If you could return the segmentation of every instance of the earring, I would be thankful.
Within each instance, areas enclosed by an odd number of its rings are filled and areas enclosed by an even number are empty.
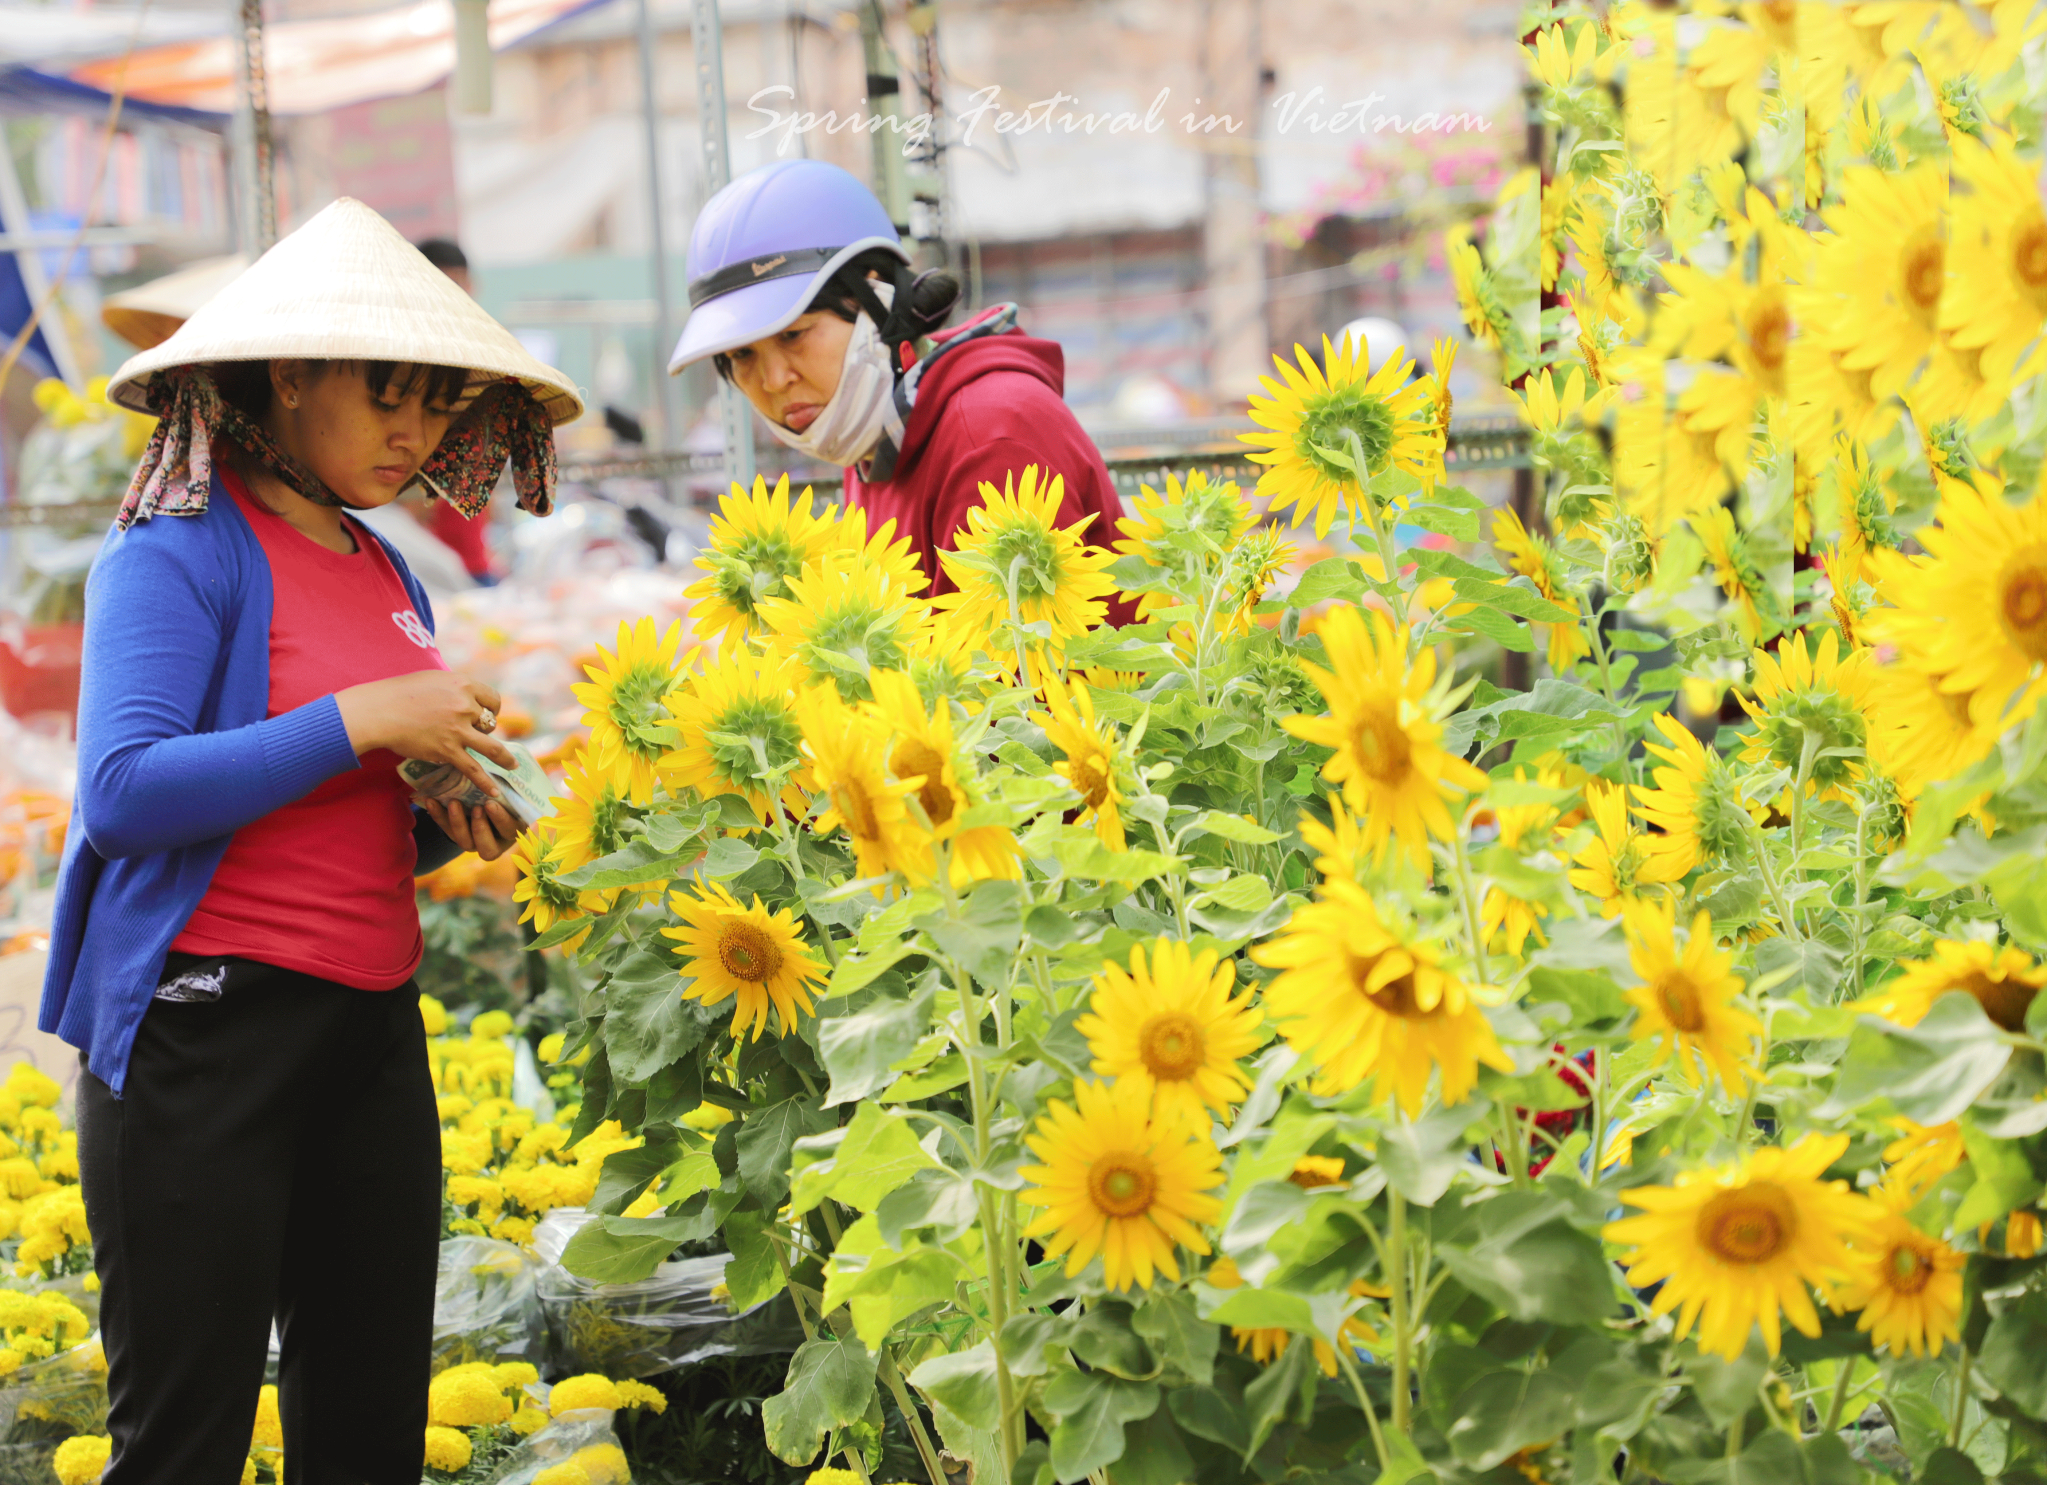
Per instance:
[[[287,408],[296,409],[298,405],[298,397],[289,395],[286,399]]]

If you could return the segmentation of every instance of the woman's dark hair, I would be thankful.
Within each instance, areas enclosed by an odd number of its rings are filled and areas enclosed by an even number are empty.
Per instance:
[[[401,399],[419,390],[429,405],[451,405],[459,402],[471,375],[465,368],[374,360],[353,362],[311,358],[304,362],[316,377],[343,366],[360,366],[369,391],[379,399],[391,394]],[[273,394],[268,360],[214,363],[209,369],[222,398],[251,418],[259,420],[267,415]]]
[[[902,261],[886,250],[877,248],[861,253],[836,269],[814,296],[803,312],[825,311],[851,324],[861,311],[854,284],[872,275],[892,285]],[[907,311],[915,334],[921,339],[944,325],[960,299],[961,286],[956,277],[942,270],[928,270],[917,275],[909,284]],[[732,380],[732,363],[728,353],[719,353],[711,359],[719,375],[728,382]]]

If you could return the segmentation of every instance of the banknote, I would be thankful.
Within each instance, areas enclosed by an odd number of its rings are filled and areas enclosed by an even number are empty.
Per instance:
[[[472,748],[470,755],[500,787],[499,801],[522,831],[553,812],[551,782],[530,752],[518,743],[504,743],[516,761],[515,769],[506,769]],[[400,777],[420,796],[437,800],[459,802],[467,806],[480,806],[489,802],[489,796],[467,776],[450,764],[408,759],[399,764]]]

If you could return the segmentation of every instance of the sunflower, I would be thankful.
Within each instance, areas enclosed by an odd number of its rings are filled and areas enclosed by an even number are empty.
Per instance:
[[[1910,791],[1957,776],[1983,758],[1997,745],[1996,724],[1980,725],[1972,719],[1969,693],[1943,690],[1939,678],[1901,664],[1871,665],[1868,680],[1869,749],[1872,762]]]
[[[1496,882],[1489,885],[1481,906],[1481,928],[1489,945],[1497,935],[1503,937],[1508,952],[1518,958],[1531,934],[1540,945],[1546,941],[1536,919],[1549,916],[1548,906],[1513,895]],[[1526,854],[1538,841],[1548,841],[1556,820],[1556,809],[1548,803],[1502,806],[1495,810],[1499,845],[1518,854]],[[1551,768],[1539,772],[1538,781],[1546,787],[1562,787],[1562,775]],[[1515,768],[1515,783],[1528,782],[1525,768]]]
[[[940,561],[957,591],[939,596],[933,604],[948,615],[963,649],[981,648],[1004,671],[1013,668],[1014,646],[1003,638],[1004,629],[1014,615],[1020,624],[1048,624],[1050,639],[1030,641],[1055,657],[1063,652],[1064,641],[1102,624],[1115,583],[1103,570],[1114,560],[1112,552],[1084,545],[1082,534],[1095,517],[1088,515],[1069,527],[1056,524],[1065,499],[1063,478],[1030,465],[1018,477],[1007,474],[1000,492],[990,483],[980,484],[981,504],[968,511],[966,529],[955,534],[954,550],[940,552]]]
[[[1872,552],[1867,564],[1880,594],[1890,605],[1871,612],[1867,626],[1878,640],[1897,646],[1899,664],[1938,680],[1940,690],[1968,695],[1972,722],[1998,732],[2031,714],[2047,685],[2047,497],[2037,496],[2019,506],[1955,482],[1939,502],[1938,523],[1922,526],[1915,534],[1926,555]]]
[[[1298,1157],[1286,1179],[1290,1183],[1304,1190],[1314,1190],[1345,1185],[1345,1161],[1340,1157],[1309,1156]]]
[[[537,936],[551,931],[557,923],[605,911],[610,904],[602,893],[563,887],[558,877],[576,869],[554,836],[552,821],[543,821],[517,838],[512,851],[520,876],[513,890],[514,902],[526,904],[519,921],[532,923]],[[564,949],[572,953],[587,935],[587,928],[563,942]]]
[[[1871,396],[1879,402],[1901,391],[1934,346],[1945,293],[1951,292],[1944,222],[1948,206],[1946,172],[1928,165],[1892,173],[1861,165],[1843,172],[1840,203],[1824,213],[1831,234],[1816,237],[1807,287],[1796,296],[1799,315],[1815,341],[1839,356],[1843,370],[1868,373]]]
[[[1707,553],[1720,588],[1736,608],[1738,625],[1752,643],[1757,643],[1785,627],[1783,607],[1767,576],[1752,558],[1746,538],[1736,529],[1732,513],[1720,504],[1690,517],[1690,522]]]
[[[930,606],[912,597],[885,569],[856,552],[836,551],[817,559],[787,581],[790,597],[762,601],[758,611],[770,634],[769,647],[794,659],[803,672],[798,686],[829,682],[848,701],[870,700],[869,671],[904,669],[912,655],[926,649],[933,635]]]
[[[1250,416],[1264,431],[1239,436],[1257,450],[1246,457],[1267,467],[1257,486],[1275,511],[1292,505],[1295,527],[1313,518],[1316,539],[1325,537],[1338,510],[1365,498],[1361,486],[1388,469],[1399,468],[1427,481],[1440,471],[1444,441],[1436,429],[1434,400],[1426,380],[1410,380],[1414,364],[1399,350],[1388,356],[1375,374],[1370,367],[1368,349],[1348,335],[1337,348],[1324,336],[1322,363],[1297,344],[1298,369],[1275,356],[1283,383],[1260,377],[1265,394],[1250,397]],[[1331,455],[1331,449],[1349,461],[1349,436],[1356,435],[1366,468],[1355,470]]]
[[[1342,787],[1349,806],[1360,815],[1374,854],[1382,858],[1396,838],[1414,864],[1427,869],[1429,836],[1449,840],[1457,829],[1446,803],[1460,790],[1481,790],[1488,780],[1481,771],[1440,747],[1443,728],[1430,712],[1428,699],[1436,677],[1435,651],[1425,650],[1408,664],[1408,629],[1394,626],[1384,614],[1346,606],[1331,610],[1317,631],[1333,668],[1301,664],[1323,696],[1330,712],[1322,716],[1290,715],[1282,724],[1291,735],[1336,750],[1322,768],[1322,777]]]
[[[563,780],[565,794],[554,798],[553,833],[565,870],[572,870],[621,849],[625,842],[623,827],[634,818],[631,806],[620,794],[610,774],[592,771],[579,760],[568,768]]]
[[[1471,241],[1471,226],[1462,222],[1444,232],[1442,243],[1459,308],[1468,332],[1481,343],[1503,352],[1508,342],[1514,339],[1512,320],[1492,275],[1486,269],[1478,249]]]
[[[669,699],[677,746],[658,761],[671,786],[692,788],[705,798],[729,793],[743,798],[764,824],[773,817],[776,794],[783,808],[798,817],[806,807],[811,775],[800,754],[801,732],[791,698],[803,675],[795,660],[782,653],[760,653],[739,645],[728,645]]]
[[[1882,1017],[1901,1027],[1916,1027],[1942,995],[1957,991],[1974,997],[1990,1020],[2008,1032],[2023,1031],[2028,1010],[2041,988],[2047,985],[2047,968],[2013,945],[2000,946],[1980,940],[1943,940],[1936,943],[1931,958],[1899,962],[1902,973],[1879,988],[1877,992],[1854,1003],[1854,1010]]]
[[[837,513],[837,521],[830,526],[830,552],[844,554],[881,571],[895,588],[907,594],[921,594],[930,585],[908,536],[896,537],[897,522],[892,518],[885,521],[869,536],[866,512],[857,506]],[[825,513],[830,517],[838,510],[834,507]]]
[[[1896,422],[1896,402],[1875,396],[1869,371],[1847,367],[1840,352],[1830,350],[1814,337],[1795,336],[1788,350],[1787,373],[1789,392],[1785,430],[1798,458],[1821,466],[1829,461],[1834,440],[1844,437],[1862,443],[1883,436]],[[1932,368],[1914,386],[1924,387]],[[1938,365],[1942,353],[1936,350],[1935,361]]]
[[[1756,701],[1737,697],[1758,726],[1743,747],[1743,757],[1752,762],[1769,761],[1798,775],[1809,743],[1815,750],[1808,777],[1811,790],[1819,797],[1839,797],[1845,787],[1864,777],[1863,760],[1833,750],[1861,751],[1867,746],[1870,651],[1857,648],[1842,658],[1836,633],[1828,629],[1813,650],[1803,630],[1783,640],[1776,654],[1760,649],[1753,652]]]
[[[917,800],[934,841],[950,843],[950,877],[955,887],[986,879],[1016,879],[1021,875],[1017,842],[1011,830],[999,824],[965,827],[968,813],[982,802],[972,760],[961,752],[954,738],[951,704],[943,699],[928,714],[914,681],[902,672],[876,671],[871,677],[874,710],[891,732],[887,767],[896,780],[916,783],[910,797]]]
[[[1615,422],[1614,479],[1628,511],[1641,519],[1651,536],[1660,539],[1674,523],[1711,507],[1732,488],[1729,472],[1718,451],[1719,436],[1711,429],[1696,428],[1665,399],[1663,363],[1632,356],[1626,375],[1643,383],[1643,395],[1621,403]]]
[[[2047,341],[2040,338],[2047,325],[2047,211],[2043,211],[2033,164],[2017,157],[2007,142],[1992,147],[1962,134],[1953,140],[1953,167],[1970,189],[1953,201],[1953,280],[1941,319],[1957,349],[1980,349],[1982,370],[1990,377],[2023,380],[2047,366]]]
[[[819,836],[841,828],[851,840],[860,876],[877,880],[876,895],[882,891],[879,880],[897,871],[913,885],[921,885],[931,874],[931,833],[911,817],[904,800],[918,791],[918,782],[891,780],[888,771],[890,736],[886,723],[871,713],[848,705],[831,686],[816,686],[798,694],[793,707],[813,769],[816,789],[825,795],[829,806],[812,823]]]
[[[1053,771],[1081,796],[1080,819],[1092,819],[1095,834],[1113,851],[1123,851],[1126,841],[1120,806],[1123,796],[1122,777],[1125,771],[1118,729],[1111,719],[1097,721],[1091,694],[1085,682],[1075,679],[1062,685],[1053,680],[1045,689],[1048,712],[1029,714],[1029,719],[1044,730],[1048,739],[1065,754],[1063,761],[1053,764]]]
[[[1316,1095],[1340,1094],[1375,1076],[1381,1101],[1396,1100],[1411,1118],[1419,1112],[1434,1068],[1441,1067],[1440,1097],[1446,1106],[1462,1102],[1475,1086],[1479,1062],[1506,1072],[1512,1067],[1469,988],[1440,965],[1434,946],[1405,938],[1385,925],[1369,894],[1352,882],[1324,881],[1319,900],[1297,909],[1283,933],[1250,951],[1255,962],[1283,971],[1264,990],[1265,1009],[1289,1044],[1317,1069]]]
[[[829,970],[809,955],[799,923],[790,911],[768,912],[757,895],[748,909],[718,883],[670,894],[670,906],[681,922],[660,932],[678,943],[673,952],[683,960],[684,997],[712,1007],[736,996],[730,1030],[735,1041],[750,1028],[752,1040],[758,1040],[767,1023],[771,1004],[775,1013],[777,1035],[786,1035],[796,1027],[798,1014],[812,1012],[811,986],[825,982]]]
[[[1953,1120],[1930,1128],[1901,1117],[1889,1121],[1901,1136],[1884,1148],[1883,1155],[1887,1164],[1877,1191],[1877,1199],[1896,1210],[1908,1210],[1968,1157],[1959,1122]]]
[[[1094,1072],[1146,1088],[1151,1097],[1152,1119],[1161,1123],[1183,1120],[1205,1130],[1211,1112],[1225,1124],[1251,1085],[1238,1060],[1257,1050],[1262,1013],[1251,1005],[1251,991],[1231,999],[1236,962],[1209,949],[1194,954],[1186,943],[1162,938],[1152,944],[1148,960],[1144,944],[1131,947],[1128,969],[1112,960],[1095,978],[1090,1011],[1075,1022],[1075,1029],[1090,1041]]]
[[[759,606],[763,600],[788,596],[787,582],[808,562],[834,546],[839,539],[832,522],[833,508],[818,516],[812,516],[813,493],[807,486],[793,502],[786,473],[770,492],[764,479],[757,478],[750,494],[736,482],[720,502],[720,513],[711,520],[709,540],[693,565],[706,574],[684,592],[692,602],[691,617],[696,631],[710,641],[728,635],[736,642],[760,627]]]
[[[1231,1327],[1231,1335],[1240,1354],[1248,1353],[1256,1364],[1267,1365],[1284,1355],[1294,1338],[1294,1333],[1278,1327]],[[1340,1326],[1339,1339],[1355,1352],[1369,1353],[1381,1349],[1384,1340],[1360,1313],[1354,1313]],[[1234,1260],[1225,1255],[1216,1257],[1201,1278],[1214,1289],[1227,1290],[1242,1287],[1244,1281]],[[1338,1361],[1334,1348],[1318,1337],[1311,1337],[1314,1358],[1323,1375],[1333,1378],[1338,1375]],[[1375,1291],[1362,1279],[1351,1282],[1347,1292],[1357,1298],[1375,1297]]]
[[[1211,483],[1205,471],[1190,471],[1184,484],[1169,472],[1164,493],[1144,484],[1125,517],[1116,522],[1120,537],[1113,545],[1114,553],[1139,557],[1150,567],[1185,576],[1192,555],[1196,569],[1209,584],[1218,580],[1220,569],[1228,565],[1256,518],[1249,501],[1234,482]],[[1138,594],[1136,612],[1140,622],[1159,610],[1208,596],[1151,589]]]
[[[611,775],[626,798],[639,805],[650,803],[657,776],[657,764],[675,746],[667,704],[682,682],[676,657],[682,633],[678,622],[657,634],[654,619],[645,616],[635,624],[620,623],[615,654],[598,647],[598,662],[583,667],[590,681],[573,685],[573,693],[586,709],[582,719],[591,732],[581,754],[585,766]],[[681,665],[685,666],[695,660],[695,651]]]
[[[1861,443],[1846,436],[1835,441],[1832,469],[1841,536],[1839,545],[1841,568],[1838,581],[1851,586],[1862,579],[1866,555],[1872,551],[1896,548],[1900,539],[1892,522],[1893,496],[1881,472],[1871,464]]]
[[[1754,1326],[1760,1325],[1771,1356],[1779,1353],[1783,1318],[1808,1337],[1821,1333],[1809,1287],[1829,1298],[1857,1273],[1858,1260],[1850,1241],[1867,1241],[1880,1209],[1850,1191],[1845,1181],[1823,1181],[1820,1176],[1848,1148],[1848,1135],[1829,1136],[1806,1135],[1790,1148],[1767,1147],[1732,1165],[1686,1171],[1669,1187],[1640,1187],[1622,1192],[1622,1200],[1643,1212],[1606,1225],[1607,1240],[1626,1245],[1627,1281],[1638,1289],[1661,1283],[1651,1307],[1656,1315],[1677,1311],[1676,1338],[1683,1339],[1698,1324],[1700,1349],[1733,1361],[1744,1351]]]
[[[1509,506],[1501,506],[1494,514],[1492,525],[1493,542],[1513,572],[1529,578],[1538,594],[1547,600],[1576,614],[1579,604],[1569,591],[1556,552],[1548,542],[1528,532],[1515,511]],[[1539,626],[1547,629],[1547,652],[1550,669],[1561,677],[1578,657],[1589,652],[1576,620]]]
[[[1705,746],[1677,720],[1665,712],[1653,720],[1671,747],[1645,742],[1646,751],[1671,766],[1652,769],[1656,789],[1634,786],[1635,812],[1659,832],[1647,840],[1642,850],[1649,880],[1675,882],[1696,866],[1730,860],[1746,849],[1746,810],[1735,782],[1719,754]]]
[[[1454,402],[1450,387],[1450,382],[1458,350],[1458,343],[1451,337],[1438,337],[1433,344],[1431,352],[1432,372],[1428,379],[1429,395],[1432,404],[1433,426],[1439,436],[1447,439]]]
[[[1078,1275],[1099,1252],[1107,1287],[1125,1291],[1134,1283],[1149,1289],[1156,1271],[1178,1282],[1177,1244],[1204,1255],[1212,1251],[1195,1224],[1212,1222],[1221,1213],[1221,1202],[1206,1193],[1222,1183],[1221,1155],[1204,1131],[1150,1118],[1148,1089],[1128,1078],[1115,1084],[1076,1082],[1072,1106],[1055,1097],[1025,1142],[1044,1164],[1023,1167],[1018,1174],[1033,1184],[1017,1199],[1045,1210],[1023,1232],[1043,1242],[1046,1259],[1067,1256],[1067,1275]]]
[[[1304,842],[1316,852],[1315,869],[1325,878],[1355,879],[1361,867],[1372,859],[1371,844],[1360,821],[1346,809],[1341,795],[1333,793],[1326,797],[1332,823],[1325,826],[1304,808],[1299,817],[1298,828]]]
[[[1627,992],[1625,998],[1640,1011],[1631,1034],[1634,1041],[1657,1040],[1659,1065],[1675,1051],[1680,1072],[1690,1081],[1703,1083],[1709,1062],[1729,1092],[1745,1091],[1751,1072],[1745,1062],[1763,1023],[1738,1004],[1743,981],[1732,971],[1733,957],[1715,948],[1710,914],[1698,912],[1682,953],[1676,945],[1675,905],[1667,900],[1637,902],[1625,910],[1624,922],[1632,967],[1645,983]]]
[[[1862,1311],[1856,1328],[1870,1333],[1872,1346],[1889,1349],[1891,1354],[1938,1355],[1948,1340],[1958,1340],[1966,1257],[1938,1238],[1923,1234],[1898,1212],[1883,1211],[1856,1249],[1857,1264],[1838,1298],[1844,1308]]]

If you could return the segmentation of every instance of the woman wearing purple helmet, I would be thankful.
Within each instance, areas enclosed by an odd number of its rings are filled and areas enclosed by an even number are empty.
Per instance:
[[[819,460],[845,467],[848,500],[909,539],[935,594],[951,588],[936,553],[952,549],[984,482],[998,487],[1031,464],[1064,480],[1061,526],[1087,520],[1085,536],[1099,546],[1110,542],[1122,508],[1098,451],[1063,402],[1063,355],[1058,344],[1021,333],[1014,304],[997,305],[956,330],[941,330],[959,297],[959,283],[941,270],[916,275],[881,202],[849,172],[818,160],[774,163],[737,179],[713,197],[695,223],[689,251],[691,314],[670,363],[671,373],[706,357],[744,393],[779,441]]]

